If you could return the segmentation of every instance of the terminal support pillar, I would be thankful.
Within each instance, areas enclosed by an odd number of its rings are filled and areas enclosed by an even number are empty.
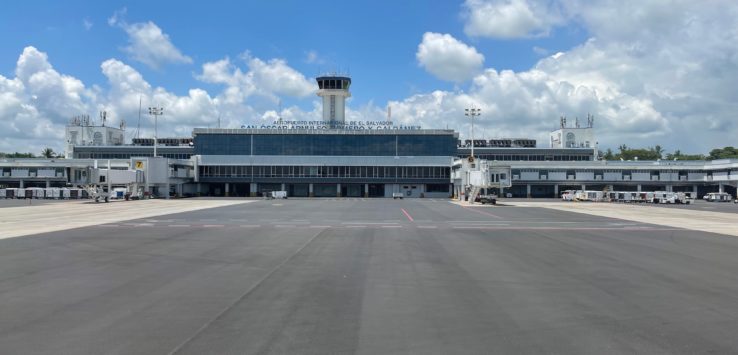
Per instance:
[[[666,191],[669,192],[673,192],[673,185],[667,185],[666,187]]]
[[[369,197],[369,184],[364,184],[364,197],[367,198]]]
[[[196,186],[196,192],[198,196],[201,194],[202,187],[201,189],[201,183],[197,183]]]
[[[643,185],[639,184],[637,186],[637,192],[641,192],[642,190],[642,186]]]
[[[526,185],[526,190],[527,198],[531,198],[531,185],[529,184]]]
[[[581,190],[584,191],[586,190],[586,185],[584,184],[581,185]]]
[[[314,197],[314,184],[312,183],[310,183],[308,187],[309,187],[309,197]]]
[[[24,180],[20,180],[19,183],[19,188],[23,188],[25,187]]]
[[[693,196],[692,197],[693,199],[697,199],[698,197],[698,187],[697,185],[693,185],[692,192]]]
[[[724,184],[720,183],[719,186],[719,191],[717,192],[722,193],[726,192],[724,190]]]
[[[225,197],[229,197],[229,191],[230,185],[229,183],[225,183]]]
[[[286,185],[287,184],[283,183],[281,185],[281,191],[286,191]]]
[[[559,194],[559,186],[560,185],[556,184],[554,186],[554,197],[557,198],[558,198]],[[501,195],[500,197],[502,197]],[[502,193],[501,194],[502,196]]]
[[[341,184],[339,184],[341,183],[337,184],[337,197],[342,197],[341,190]]]
[[[169,182],[167,182],[165,188],[165,199],[170,199],[170,194],[171,196],[170,189],[171,187]]]
[[[46,188],[50,188],[50,180],[46,180],[45,182],[46,184]]]
[[[250,189],[249,187],[250,194],[249,192],[250,197],[256,197],[257,195],[258,188],[257,183],[250,183]]]

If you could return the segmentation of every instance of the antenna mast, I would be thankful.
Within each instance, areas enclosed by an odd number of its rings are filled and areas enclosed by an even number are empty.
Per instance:
[[[140,129],[141,113],[141,96],[139,96],[139,105],[138,116],[138,120],[136,132],[136,137],[138,140],[139,136]]]

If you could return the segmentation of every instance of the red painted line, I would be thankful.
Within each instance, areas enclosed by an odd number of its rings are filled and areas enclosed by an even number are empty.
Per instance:
[[[489,216],[494,217],[492,218],[502,219],[502,217],[495,215],[491,213],[479,210],[477,210],[473,208],[462,206],[464,208],[471,211]]]
[[[414,220],[409,214],[407,211],[402,208],[401,209],[401,210],[406,217],[407,217],[410,222],[413,222]]]

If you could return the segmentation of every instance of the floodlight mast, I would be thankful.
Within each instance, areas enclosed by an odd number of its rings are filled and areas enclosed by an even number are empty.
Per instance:
[[[163,108],[159,107],[149,107],[149,114],[154,116],[155,118],[155,125],[154,146],[154,157],[157,157],[158,134],[158,117],[159,115],[163,115]]]
[[[470,117],[471,123],[471,152],[470,159],[473,163],[474,157],[474,144],[475,146],[474,139],[474,118],[480,116],[481,114],[481,109],[476,108],[472,106],[473,107],[465,109],[465,116],[466,116]]]

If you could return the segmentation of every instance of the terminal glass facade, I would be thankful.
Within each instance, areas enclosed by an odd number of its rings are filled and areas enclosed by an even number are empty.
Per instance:
[[[446,181],[450,180],[450,167],[427,167],[405,166],[200,166],[199,173],[201,178],[323,178],[392,179],[396,178],[409,179],[440,179]]]
[[[204,155],[258,155],[327,156],[456,156],[456,138],[451,134],[445,135],[359,134],[355,135],[347,134],[198,134],[195,138],[195,154]]]

